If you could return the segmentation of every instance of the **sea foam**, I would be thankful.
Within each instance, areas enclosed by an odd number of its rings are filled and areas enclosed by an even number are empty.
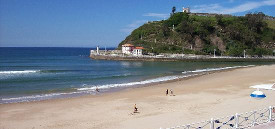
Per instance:
[[[227,67],[217,68],[213,68],[199,69],[192,71],[187,71],[181,72],[185,74],[188,73],[198,73],[205,72],[218,71],[223,70],[234,69],[239,68],[252,67],[256,65],[248,65],[246,66],[237,66]]]
[[[4,79],[8,79],[16,77],[19,77],[32,75],[36,73],[40,73],[40,70],[23,70],[21,71],[0,71],[0,80]]]
[[[192,74],[194,75],[189,75],[175,76],[171,76],[159,77],[154,79],[150,79],[142,81],[132,82],[128,83],[114,84],[101,85],[97,86],[94,85],[89,87],[81,88],[77,88],[77,90],[82,91],[88,90],[93,91],[97,88],[100,89],[119,88],[117,87],[126,87],[139,85],[143,85],[153,83],[168,81],[173,80],[179,79],[183,78],[198,75],[196,74]]]
[[[22,71],[0,71],[0,74],[21,74],[34,73],[41,71],[39,70],[24,70]]]
[[[24,102],[37,101],[51,99],[63,97],[70,97],[80,95],[85,93],[87,94],[91,92],[85,91],[80,91],[82,92],[77,92],[61,93],[55,93],[43,94],[37,95],[23,96],[7,98],[1,98],[0,104],[7,103],[11,103]]]

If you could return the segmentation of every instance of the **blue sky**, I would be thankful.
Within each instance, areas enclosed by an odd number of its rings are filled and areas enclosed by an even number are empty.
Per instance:
[[[183,6],[191,8],[191,12],[203,12],[220,13],[236,15],[243,15],[249,12],[261,11],[270,16],[275,16],[275,0],[193,0],[0,0],[0,47],[94,47],[98,45],[101,46],[115,47],[130,34],[132,30],[148,21],[167,19],[172,7],[176,5],[177,11],[181,11]]]

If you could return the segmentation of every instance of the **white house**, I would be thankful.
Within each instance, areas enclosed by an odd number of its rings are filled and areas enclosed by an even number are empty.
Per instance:
[[[183,12],[188,13],[190,13],[190,8],[189,7],[185,8],[183,6]]]
[[[133,50],[133,55],[136,56],[142,56],[144,54],[142,52],[144,48],[142,47],[135,47]]]
[[[123,45],[122,46],[122,53],[125,54],[132,54],[133,49],[135,48],[134,45],[130,44],[125,44]]]

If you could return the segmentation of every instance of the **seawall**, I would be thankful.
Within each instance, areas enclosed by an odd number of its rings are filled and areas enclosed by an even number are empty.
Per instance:
[[[166,57],[148,56],[126,56],[108,55],[92,54],[91,53],[90,58],[97,60],[111,60],[130,61],[181,61],[194,62],[198,61],[213,62],[215,61],[220,62],[255,62],[259,61],[264,62],[275,62],[275,57],[271,58],[255,58],[249,57],[251,58],[235,57],[213,57],[201,56],[183,57]]]

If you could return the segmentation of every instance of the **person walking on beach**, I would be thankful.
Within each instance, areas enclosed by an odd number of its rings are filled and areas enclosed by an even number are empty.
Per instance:
[[[168,95],[169,91],[167,88],[166,93],[166,97]]]
[[[170,89],[171,96],[173,96],[173,91],[174,90]]]
[[[136,103],[134,106],[134,113],[137,113],[138,112],[138,108],[136,107]]]

